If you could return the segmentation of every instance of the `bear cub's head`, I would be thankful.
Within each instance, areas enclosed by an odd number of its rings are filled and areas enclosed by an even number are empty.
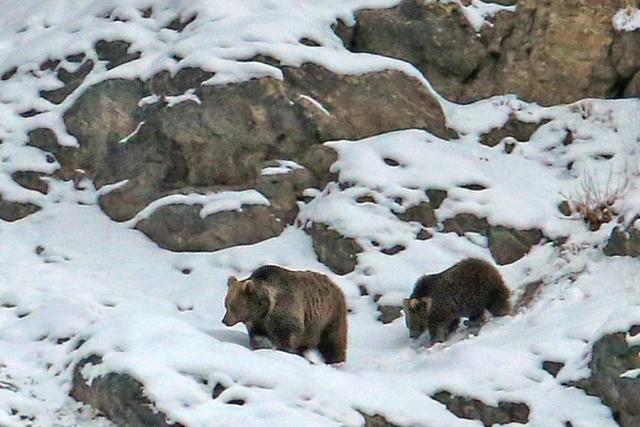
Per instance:
[[[428,326],[427,321],[429,312],[431,308],[432,302],[431,298],[420,299],[416,298],[405,298],[403,301],[403,305],[406,325],[409,330],[411,338],[416,339],[426,331]]]
[[[227,326],[232,326],[240,322],[245,323],[248,327],[252,324],[254,319],[258,316],[264,315],[265,308],[269,306],[268,296],[261,287],[260,284],[256,283],[250,279],[239,281],[234,276],[230,276],[227,283],[228,287],[227,294],[225,298],[225,305],[226,313],[221,321]]]

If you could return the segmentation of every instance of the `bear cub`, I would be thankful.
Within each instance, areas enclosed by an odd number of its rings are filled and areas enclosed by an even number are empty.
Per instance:
[[[347,332],[346,305],[343,293],[327,276],[313,271],[294,271],[272,265],[267,265],[257,268],[246,280],[239,280],[232,276],[228,279],[228,289],[225,301],[226,312],[222,321],[225,325],[230,326],[242,321],[247,328],[252,348],[273,348],[302,355],[306,350],[317,349],[323,357],[325,362],[330,364],[344,362],[346,358]]]
[[[403,301],[406,324],[410,332],[411,338],[418,338],[425,330],[429,331],[432,342],[443,342],[457,327],[461,317],[467,317],[472,325],[481,325],[484,320],[484,313],[486,308],[493,316],[503,316],[510,313],[509,292],[496,268],[483,260],[471,258],[461,261],[448,269],[436,274],[422,276],[418,280],[410,297]]]

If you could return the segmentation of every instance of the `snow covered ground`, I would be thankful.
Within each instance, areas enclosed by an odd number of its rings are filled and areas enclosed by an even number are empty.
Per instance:
[[[52,180],[48,195],[26,190],[11,181],[10,174],[24,168],[50,173],[56,168],[39,150],[24,145],[28,130],[45,125],[55,128],[63,143],[73,144],[60,119],[83,88],[58,107],[39,97],[39,91],[59,86],[52,72],[37,70],[41,61],[87,50],[100,38],[126,38],[144,53],[140,59],[108,71],[99,67],[87,77],[86,85],[108,78],[143,76],[189,64],[217,72],[214,84],[279,73],[273,66],[241,61],[262,52],[294,64],[310,59],[338,72],[356,73],[393,66],[418,76],[416,69],[400,61],[346,52],[329,27],[338,17],[349,23],[356,8],[392,6],[396,1],[267,1],[166,1],[154,2],[154,19],[141,15],[152,1],[22,1],[19,7],[1,0],[0,28],[2,73],[18,65],[17,75],[0,83],[0,190],[6,199],[37,203],[43,210],[21,221],[0,224],[0,426],[105,426],[110,424],[69,397],[73,364],[92,353],[103,354],[103,365],[85,370],[87,377],[110,371],[128,373],[143,383],[148,397],[172,420],[190,426],[262,426],[359,426],[363,421],[358,411],[382,415],[398,425],[437,426],[476,426],[480,422],[458,419],[430,396],[442,389],[494,405],[503,400],[526,403],[530,408],[530,426],[616,426],[609,409],[597,399],[561,383],[587,376],[588,352],[595,341],[606,333],[624,330],[640,320],[640,289],[635,258],[606,258],[600,250],[615,224],[607,224],[592,233],[578,217],[564,218],[556,207],[567,195],[580,199],[582,182],[590,177],[600,189],[624,185],[624,194],[613,207],[630,222],[640,211],[640,192],[637,187],[640,102],[636,100],[612,101],[584,100],[573,105],[542,108],[505,95],[462,107],[442,101],[450,125],[464,136],[447,142],[418,129],[395,132],[361,141],[329,142],[340,155],[334,169],[348,186],[331,184],[300,210],[299,222],[319,220],[358,240],[364,249],[355,272],[338,277],[317,261],[309,237],[298,227],[288,227],[281,236],[255,245],[207,253],[173,253],[159,248],[141,233],[109,219],[97,206],[98,193],[88,182],[85,190]],[[426,199],[425,189],[446,189],[450,194],[437,212],[440,221],[463,211],[487,218],[490,223],[521,228],[539,228],[547,238],[524,258],[500,269],[515,301],[527,284],[541,279],[546,284],[531,306],[486,324],[478,336],[455,335],[450,341],[427,348],[409,338],[402,317],[386,325],[379,323],[374,294],[381,295],[380,303],[399,304],[420,275],[439,271],[470,255],[491,260],[485,237],[471,233],[462,237],[433,228],[433,239],[415,240],[419,225],[402,222],[393,214]],[[337,368],[313,363],[296,356],[270,350],[250,351],[244,327],[227,328],[221,322],[227,276],[245,277],[265,262],[328,273],[344,291],[350,308],[348,361]],[[477,143],[480,134],[505,123],[511,114],[526,121],[548,120],[527,142],[518,143],[509,155],[503,144],[490,148]],[[200,196],[217,209],[237,209],[244,202],[263,203],[261,196],[252,192],[241,195]],[[197,14],[192,30],[176,33],[162,28],[180,12],[184,18]],[[556,379],[541,368],[545,359],[566,363]],[[387,247],[401,244],[407,249],[390,257],[371,242]],[[219,399],[210,398],[216,382],[228,387]],[[298,43],[305,36],[322,44],[314,48]],[[560,248],[549,241],[563,235],[569,238]],[[372,195],[377,203],[357,203],[361,195]],[[31,109],[45,112],[31,118],[18,115]],[[243,406],[225,404],[234,398],[247,401]],[[366,285],[371,295],[360,296],[359,285]],[[564,144],[568,130],[573,134],[571,145]],[[464,188],[479,183],[484,190]],[[178,66],[172,55],[184,58]]]
[[[341,154],[335,166],[342,178],[358,183],[335,196],[329,188],[301,210],[301,218],[312,218],[316,209],[366,246],[356,270],[340,278],[316,261],[309,237],[293,226],[279,237],[252,246],[232,248],[214,253],[173,253],[160,249],[139,232],[109,220],[97,206],[94,188],[78,191],[69,183],[54,183],[43,210],[22,221],[0,224],[0,344],[0,424],[23,425],[19,415],[34,417],[33,425],[101,425],[102,421],[83,420],[69,396],[72,363],[93,352],[105,355],[102,368],[130,374],[144,383],[147,395],[172,419],[192,426],[207,426],[213,418],[218,425],[359,425],[362,421],[355,408],[370,414],[378,413],[401,425],[478,425],[455,417],[429,396],[443,389],[494,404],[501,400],[524,402],[531,407],[531,425],[559,426],[568,420],[581,427],[615,425],[609,410],[596,399],[559,384],[586,375],[587,354],[594,341],[605,333],[624,329],[640,318],[640,299],[636,259],[607,259],[598,249],[614,225],[606,225],[592,234],[579,219],[567,219],[552,211],[561,191],[569,191],[579,178],[567,176],[566,168],[547,164],[544,154],[552,142],[543,129],[513,154],[467,141],[442,142],[421,131],[395,132],[366,141],[331,143]],[[459,333],[451,342],[427,348],[409,339],[402,317],[387,325],[379,324],[372,296],[360,296],[357,285],[364,284],[374,293],[382,294],[382,303],[397,303],[409,293],[418,275],[439,271],[466,256],[491,257],[480,236],[437,233],[428,241],[414,240],[406,230],[412,227],[389,214],[389,201],[429,185],[451,188],[471,180],[487,186],[482,199],[468,189],[452,195],[437,213],[444,215],[478,205],[479,213],[497,221],[512,218],[521,226],[537,225],[550,237],[564,233],[571,238],[562,249],[546,242],[521,260],[500,269],[515,298],[527,283],[542,279],[547,285],[530,308],[488,323],[476,338]],[[227,275],[245,276],[266,262],[298,269],[313,269],[330,274],[345,292],[350,307],[348,361],[340,368],[314,365],[301,358],[275,351],[250,351],[243,327],[227,328],[221,323]],[[608,140],[605,126],[595,126],[592,137],[568,146],[567,158],[580,158],[604,148],[616,154],[607,162],[613,164],[636,146],[635,138],[626,139],[638,124],[626,120],[618,129],[619,138]],[[599,108],[610,108],[614,121],[638,108],[636,101],[593,102]],[[363,242],[374,238],[405,244],[408,249],[392,257]],[[594,124],[563,107],[559,113],[563,124],[574,124],[583,132]],[[362,167],[382,168],[381,159],[391,156],[403,165],[399,172],[368,174]],[[541,368],[544,359],[567,363],[556,380]],[[379,204],[358,204],[352,199],[363,190],[376,192]],[[211,400],[212,386],[218,382],[230,386],[221,399]],[[248,402],[242,407],[222,403],[240,397]],[[599,162],[584,160],[584,171],[594,170]],[[100,371],[87,368],[86,375],[100,375]],[[76,351],[80,340],[88,341]]]

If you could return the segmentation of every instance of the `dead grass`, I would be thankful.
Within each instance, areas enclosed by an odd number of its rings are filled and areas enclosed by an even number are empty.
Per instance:
[[[628,167],[623,172],[617,174],[610,170],[607,179],[603,182],[599,180],[596,173],[588,173],[584,175],[581,181],[579,190],[568,196],[563,195],[569,204],[572,212],[582,218],[589,227],[591,231],[597,231],[602,225],[611,221],[616,214],[615,209],[616,202],[621,199],[629,188],[630,181]]]

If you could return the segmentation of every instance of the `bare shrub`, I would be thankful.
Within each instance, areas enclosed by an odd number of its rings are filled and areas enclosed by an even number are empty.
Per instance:
[[[579,190],[568,196],[563,195],[570,205],[572,213],[577,214],[588,224],[591,231],[597,231],[602,225],[611,221],[614,217],[616,213],[614,209],[615,203],[623,197],[629,186],[630,182],[629,178],[630,174],[629,170],[626,166],[622,173],[614,174],[613,169],[610,169],[607,180],[603,182],[600,181],[596,173],[587,173],[582,177]]]

